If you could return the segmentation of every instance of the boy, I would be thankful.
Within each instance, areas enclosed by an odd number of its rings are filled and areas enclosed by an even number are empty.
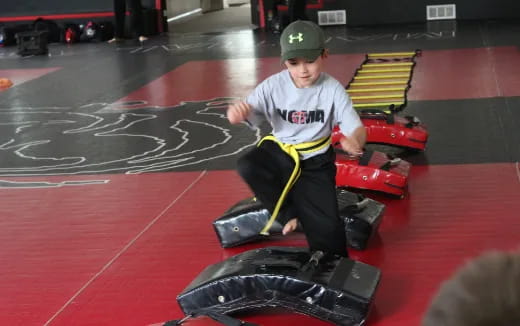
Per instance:
[[[366,138],[366,132],[343,86],[329,75],[323,72],[323,62],[327,57],[323,32],[320,27],[309,21],[297,21],[290,24],[281,35],[281,57],[287,69],[266,79],[244,101],[231,104],[227,111],[228,120],[233,124],[244,121],[251,126],[257,127],[265,120],[272,126],[272,135],[264,138],[257,147],[238,160],[238,171],[258,198],[271,213],[272,219],[261,232],[265,234],[276,217],[284,225],[284,235],[296,228],[296,216],[301,223],[311,251],[320,251],[347,257],[344,222],[339,218],[335,186],[335,154],[330,143],[330,136],[334,125],[338,124],[344,136],[340,142],[343,149],[352,155],[361,155]]]

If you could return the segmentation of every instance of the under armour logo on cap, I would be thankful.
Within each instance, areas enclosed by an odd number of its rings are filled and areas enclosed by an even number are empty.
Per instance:
[[[280,38],[281,54],[282,62],[294,58],[305,58],[306,60],[313,61],[317,59],[323,51],[325,47],[325,40],[324,33],[318,25],[310,21],[303,21],[299,20],[292,23],[285,28]]]
[[[290,44],[294,43],[295,40],[298,40],[298,42],[303,42],[303,33],[299,33],[295,36],[294,34],[290,34],[289,37],[289,42]]]

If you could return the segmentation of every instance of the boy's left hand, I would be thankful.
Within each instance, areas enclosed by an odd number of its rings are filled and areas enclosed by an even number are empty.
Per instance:
[[[346,137],[344,136],[340,138],[340,144],[343,150],[344,151],[348,153],[352,156],[354,156],[358,157],[362,155],[363,151],[360,145],[357,140],[353,137]]]

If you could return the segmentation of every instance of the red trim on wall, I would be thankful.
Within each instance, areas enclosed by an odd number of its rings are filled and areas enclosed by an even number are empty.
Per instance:
[[[3,17],[0,17],[0,22],[6,22],[27,21],[33,21],[40,18],[51,20],[68,19],[87,18],[108,17],[112,17],[114,16],[113,12],[98,12],[96,13],[69,14],[45,15],[29,16]]]
[[[157,9],[157,23],[158,33],[162,33],[164,32],[163,17],[163,11],[159,9],[158,11]]]
[[[162,16],[164,15],[163,10],[167,9],[162,7],[162,0],[155,0],[155,8],[157,11],[157,28],[159,33],[161,33],[165,32],[164,23],[164,19],[166,19]]]
[[[259,0],[258,4],[259,8],[258,7],[259,13],[260,27],[263,28],[265,28],[266,24],[265,19],[264,5],[263,0]]]

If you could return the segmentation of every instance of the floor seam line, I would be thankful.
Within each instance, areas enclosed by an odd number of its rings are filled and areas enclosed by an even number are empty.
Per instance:
[[[107,263],[92,277],[70,298],[44,325],[45,326],[49,325],[52,321],[68,307],[79,295],[105,271],[123,254],[149,229],[176,203],[183,197],[185,193],[189,191],[207,172],[207,170],[203,170],[197,178],[185,189],[164,209],[151,221],[128,243]]]

